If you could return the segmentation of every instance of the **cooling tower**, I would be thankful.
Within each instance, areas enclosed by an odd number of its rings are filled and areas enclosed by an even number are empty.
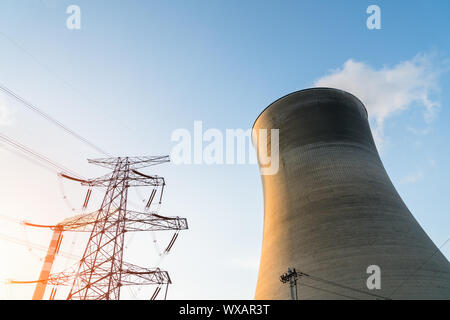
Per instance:
[[[403,299],[450,299],[450,264],[414,218],[395,189],[382,164],[370,130],[367,111],[361,101],[347,92],[329,88],[315,88],[295,92],[276,101],[267,107],[255,121],[254,129],[279,129],[279,171],[273,175],[262,175],[265,212],[262,250],[255,299],[291,299],[290,285],[280,282],[280,276],[293,268],[309,276],[299,276],[297,286],[299,299],[374,299],[378,298]],[[368,290],[367,280],[374,272],[368,266],[379,266],[381,289]],[[264,147],[270,149],[270,138]]]

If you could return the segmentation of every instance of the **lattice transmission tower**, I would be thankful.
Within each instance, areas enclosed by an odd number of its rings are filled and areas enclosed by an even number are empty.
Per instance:
[[[175,233],[166,250],[170,250],[180,230],[188,228],[186,219],[177,217],[165,217],[149,211],[151,205],[157,192],[157,187],[161,188],[159,203],[161,203],[165,182],[163,177],[147,175],[137,170],[170,161],[168,156],[160,157],[126,157],[95,159],[89,159],[89,163],[98,165],[114,170],[108,174],[92,180],[83,180],[63,174],[60,176],[79,182],[83,185],[89,187],[83,207],[87,206],[93,187],[106,187],[106,192],[99,210],[93,213],[64,221],[56,226],[51,226],[53,230],[72,231],[87,231],[91,233],[83,255],[78,265],[73,270],[51,275],[47,278],[37,280],[41,285],[45,284],[62,285],[72,283],[67,299],[88,300],[116,300],[120,298],[121,287],[127,285],[139,285],[154,284],[158,285],[152,299],[158,294],[162,286],[166,284],[166,290],[171,281],[167,272],[156,269],[143,268],[123,261],[124,245],[124,240],[126,232],[175,230]],[[142,187],[149,186],[154,187],[145,207],[145,212],[132,211],[127,209],[128,188],[133,187]]]

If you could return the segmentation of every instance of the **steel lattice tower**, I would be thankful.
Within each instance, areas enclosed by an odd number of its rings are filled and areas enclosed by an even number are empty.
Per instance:
[[[164,217],[147,213],[127,210],[128,187],[151,186],[157,187],[165,185],[164,178],[156,176],[150,176],[140,173],[138,169],[170,161],[168,157],[121,157],[115,158],[89,160],[90,163],[113,169],[111,173],[93,180],[82,180],[71,178],[91,187],[106,187],[106,192],[101,205],[94,220],[88,223],[76,221],[64,226],[66,230],[76,230],[83,227],[89,226],[90,236],[82,258],[74,275],[73,284],[67,299],[94,300],[118,300],[120,296],[121,286],[131,284],[144,284],[148,283],[162,285],[171,283],[167,272],[142,268],[123,262],[124,240],[125,232],[132,231],[178,230],[187,229],[187,223],[185,219]],[[62,274],[49,280],[49,284],[54,282],[58,283],[68,279],[66,275]],[[135,282],[129,277],[136,277]]]

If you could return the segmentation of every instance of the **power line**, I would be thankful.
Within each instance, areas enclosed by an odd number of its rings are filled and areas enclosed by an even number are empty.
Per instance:
[[[0,84],[0,90],[17,100],[21,103],[26,107],[34,112],[63,130],[85,144],[106,156],[111,156],[105,151],[96,145],[69,128],[48,114],[43,111],[33,104],[27,101],[23,98],[6,87]]]
[[[0,139],[4,142],[13,147],[19,150],[27,155],[29,155],[39,160],[48,164],[55,169],[56,173],[57,172],[61,171],[69,173],[79,178],[82,178],[82,176],[74,171],[69,169],[66,167],[58,163],[39,153],[31,149],[16,141],[1,133],[0,134]]]
[[[448,238],[440,247],[436,249],[432,255],[427,259],[415,270],[396,288],[393,291],[389,296],[389,298],[393,296],[395,293],[396,292],[415,274],[420,270],[431,260],[433,256],[443,248],[450,240],[450,238]]]
[[[305,276],[306,276],[311,279],[317,281],[329,284],[345,289],[360,293],[372,296],[378,298],[384,299],[385,300],[389,300],[389,298],[379,295],[361,290],[343,285],[332,281],[327,280],[317,277],[306,274],[302,274]]]
[[[18,224],[22,224],[23,221],[16,218],[15,218],[1,214],[0,215],[0,219],[8,220],[10,222]]]
[[[29,161],[42,168],[55,173],[60,174],[61,172],[65,172],[71,175],[80,179],[84,180],[83,176],[76,172],[60,164],[37,152],[12,139],[1,133],[0,134],[0,141],[15,149],[8,148],[4,148],[9,151],[16,154],[16,155]],[[67,206],[73,211],[76,210],[70,204],[64,192],[62,184],[60,180],[58,180],[63,198]],[[0,142],[0,148],[2,145]]]
[[[82,180],[86,180],[82,175],[73,170],[66,167],[35,151],[18,142],[7,136],[1,133],[0,134],[0,140],[16,149],[22,153],[14,152],[19,156],[24,158],[50,171],[58,173],[65,172],[73,176]],[[42,162],[48,164],[52,168],[46,167],[48,166],[43,166]],[[136,204],[129,200],[129,203],[136,206]],[[40,161],[36,161],[36,159]]]
[[[53,70],[47,65],[42,62],[34,55],[28,50],[26,49],[16,41],[8,35],[2,31],[0,31],[0,34],[19,50],[23,52],[30,57],[40,66],[46,71],[53,76],[63,83],[69,88],[75,92],[82,98],[86,101],[91,103],[98,104],[96,101],[79,90],[67,80],[63,77]],[[135,129],[129,126],[126,122],[121,124],[129,129]],[[106,153],[103,154],[109,157],[111,156]]]
[[[21,239],[4,234],[0,234],[0,239],[3,240],[9,241],[9,242],[28,247],[30,249],[34,249],[42,251],[47,251],[48,247],[46,246],[30,242],[29,240],[25,241]],[[59,255],[66,258],[77,260],[81,257],[76,256],[71,253],[63,252],[59,251]]]
[[[339,293],[329,290],[322,288],[317,287],[310,285],[308,285],[304,283],[299,282],[300,285],[311,288],[321,291],[329,293],[340,296],[354,300],[361,300],[355,297],[350,296]]]
[[[35,56],[16,41],[4,32],[0,30],[0,35],[1,35],[6,39],[13,45],[21,51],[30,57],[40,66],[50,74],[51,74],[57,78],[73,90],[78,92],[70,83],[55,72],[49,67],[43,63]]]
[[[332,281],[327,280],[304,273],[305,272],[297,271],[296,271],[295,267],[294,270],[292,274],[289,268],[290,274],[286,275],[282,275],[280,279],[284,283],[289,275],[294,275],[295,277],[295,286],[296,284],[296,277],[298,276],[302,277],[306,277],[314,281],[316,281],[328,284],[328,285],[332,285],[343,289],[349,290],[360,293],[372,296],[374,297],[388,300],[390,298],[387,298],[383,296],[375,294],[365,291],[346,286]],[[348,298],[353,298],[355,297],[345,296]],[[338,294],[334,292],[330,292],[336,294]],[[303,285],[305,285],[304,282]],[[291,287],[292,289],[292,284]],[[315,288],[318,289],[320,288]]]

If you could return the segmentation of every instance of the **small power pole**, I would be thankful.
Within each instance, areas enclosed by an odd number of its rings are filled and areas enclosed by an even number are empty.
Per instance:
[[[294,300],[298,300],[298,296],[297,283],[298,277],[301,276],[301,273],[297,273],[296,269],[290,270],[292,269],[288,268],[288,272],[281,275],[280,277],[280,281],[284,284],[289,283],[291,295],[291,299]]]

